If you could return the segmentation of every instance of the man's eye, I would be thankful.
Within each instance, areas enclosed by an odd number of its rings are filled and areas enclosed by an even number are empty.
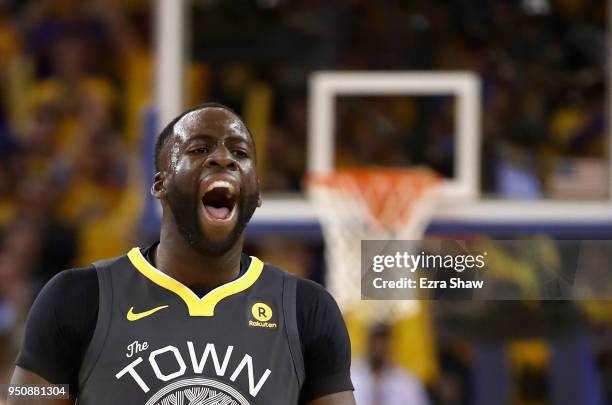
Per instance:
[[[204,153],[208,153],[209,152],[209,148],[204,146],[200,147],[198,147],[191,150],[192,153],[200,154]]]
[[[232,152],[236,157],[241,158],[247,158],[248,156],[248,155],[245,151],[241,150],[235,150]]]

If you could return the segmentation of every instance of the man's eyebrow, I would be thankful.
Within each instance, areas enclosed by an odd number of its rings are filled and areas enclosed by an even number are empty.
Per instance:
[[[215,136],[210,134],[204,133],[198,133],[196,134],[190,135],[186,141],[186,143],[189,143],[196,140],[207,140],[212,138],[216,138]]]
[[[185,141],[188,143],[192,141],[199,140],[203,140],[216,139],[219,137],[211,134],[203,133],[197,133],[189,136],[189,138]],[[226,140],[239,141],[248,142],[251,138],[250,134],[246,133],[244,136],[232,134],[233,135],[228,135],[224,137]]]
[[[251,138],[250,134],[246,133],[245,136],[235,135],[229,135],[225,138],[228,140],[239,142],[243,142],[247,143],[249,142]]]

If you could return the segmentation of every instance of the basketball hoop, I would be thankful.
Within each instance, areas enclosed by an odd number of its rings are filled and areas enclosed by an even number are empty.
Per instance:
[[[309,197],[320,220],[326,244],[327,286],[343,311],[356,311],[362,318],[391,321],[415,311],[415,302],[407,300],[381,301],[361,301],[361,240],[417,240],[422,238],[426,228],[432,217],[438,200],[441,178],[432,170],[418,169],[351,168],[338,170],[328,173],[316,173],[308,175],[306,182]]]

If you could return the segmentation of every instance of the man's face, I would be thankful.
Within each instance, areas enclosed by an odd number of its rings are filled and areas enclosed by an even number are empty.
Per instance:
[[[162,164],[165,170],[166,193],[163,199],[171,211],[180,232],[190,245],[203,254],[210,255],[218,255],[227,252],[240,237],[259,202],[259,190],[255,164],[255,148],[247,129],[239,118],[226,109],[215,107],[207,107],[187,114],[176,123],[173,135],[165,147],[162,157]]]

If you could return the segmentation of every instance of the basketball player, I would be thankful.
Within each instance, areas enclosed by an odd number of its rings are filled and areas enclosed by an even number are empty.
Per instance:
[[[121,257],[95,263],[89,267],[64,271],[50,281],[36,299],[29,314],[23,342],[12,380],[13,384],[70,383],[70,399],[47,401],[43,403],[91,405],[184,404],[337,405],[354,404],[350,374],[350,349],[347,331],[336,303],[323,288],[312,282],[300,279],[242,253],[245,227],[260,202],[253,139],[241,119],[229,108],[216,104],[203,104],[176,117],[161,133],[156,144],[156,173],[151,193],[162,202],[163,213],[159,242],[143,249],[135,248]]]

